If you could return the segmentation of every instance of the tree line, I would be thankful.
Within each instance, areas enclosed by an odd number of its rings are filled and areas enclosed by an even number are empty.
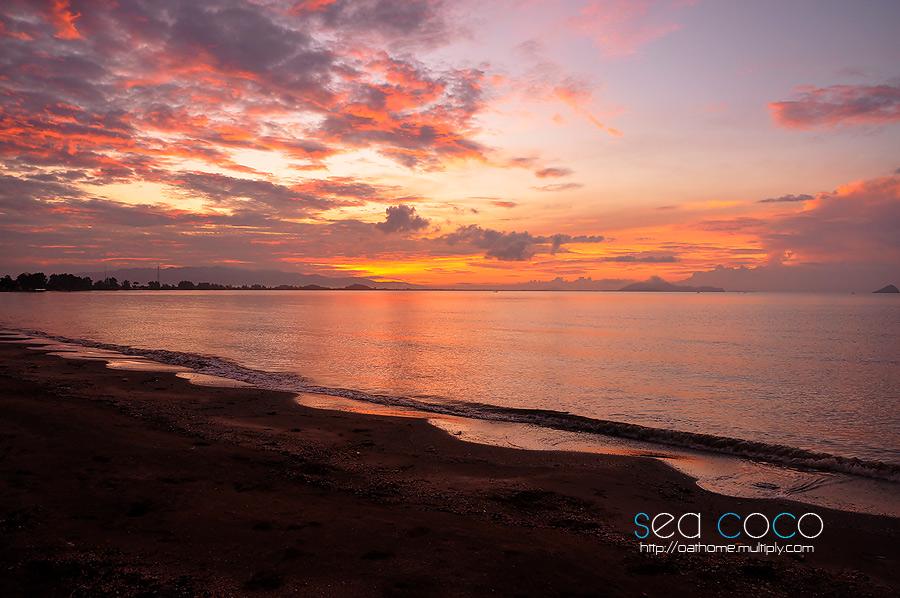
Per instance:
[[[93,281],[89,276],[81,277],[67,273],[46,275],[42,272],[32,273],[24,272],[13,278],[9,275],[0,278],[0,292],[75,291],[106,290],[331,290],[330,288],[317,285],[307,285],[303,286],[283,285],[272,287],[257,284],[236,286],[204,282],[196,283],[186,280],[180,281],[177,285],[163,284],[157,281],[151,281],[145,284],[124,280],[120,284],[116,277],[109,277],[102,280]],[[372,290],[364,285],[354,284],[340,290]]]

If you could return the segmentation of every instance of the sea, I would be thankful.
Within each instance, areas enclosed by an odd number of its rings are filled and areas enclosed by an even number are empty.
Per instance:
[[[0,293],[0,327],[23,334],[33,341],[61,343],[125,366],[136,359],[182,368],[197,381],[219,379],[298,393],[298,402],[319,407],[424,417],[465,440],[534,449],[629,453],[656,456],[698,478],[703,487],[733,495],[790,497],[813,504],[900,516],[900,303],[900,296],[865,294],[392,291],[117,291],[113,292]]]

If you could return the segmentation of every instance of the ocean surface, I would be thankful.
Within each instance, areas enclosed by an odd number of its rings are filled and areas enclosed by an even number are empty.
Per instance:
[[[900,480],[900,297],[891,295],[626,293],[568,292],[460,292],[123,291],[78,293],[0,293],[0,326],[145,357],[268,388],[312,392],[481,420],[520,422],[565,432],[600,432],[614,436],[743,455],[770,462],[844,471],[884,479]]]

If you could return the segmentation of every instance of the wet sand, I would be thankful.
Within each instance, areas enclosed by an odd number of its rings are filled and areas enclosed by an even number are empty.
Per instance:
[[[203,388],[171,373],[109,369],[101,362],[66,359],[15,343],[0,342],[0,532],[0,585],[7,596],[555,596],[799,596],[895,596],[900,588],[900,519],[848,513],[786,501],[731,498],[703,491],[688,477],[655,460],[624,456],[514,450],[463,442],[419,419],[381,417],[301,407],[290,394],[243,388]],[[704,543],[712,543],[719,514],[761,512],[771,518],[782,512],[820,514],[825,532],[810,541],[816,552],[799,557],[713,554],[648,555],[640,553],[633,516],[639,512],[702,513]]]

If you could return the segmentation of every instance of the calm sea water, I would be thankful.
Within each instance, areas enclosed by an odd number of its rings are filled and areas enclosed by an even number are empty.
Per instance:
[[[64,337],[148,349],[217,356],[261,372],[303,375],[310,384],[451,405],[458,411],[485,409],[481,405],[542,409],[659,428],[745,439],[900,465],[900,297],[877,295],[699,294],[516,292],[134,292],[0,294],[0,324],[10,328],[37,330]]]

